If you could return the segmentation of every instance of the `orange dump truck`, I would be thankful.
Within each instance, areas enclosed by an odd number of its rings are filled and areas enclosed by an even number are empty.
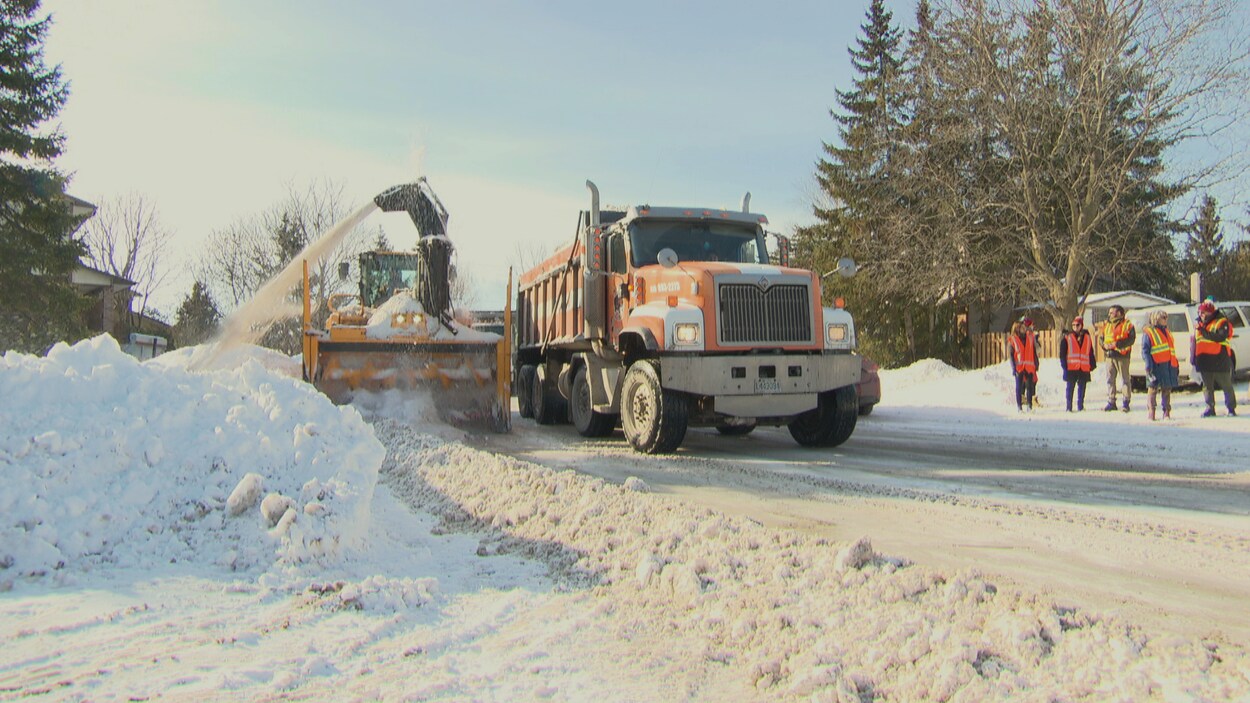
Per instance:
[[[584,437],[607,436],[619,424],[634,450],[647,453],[671,453],[681,444],[689,426],[715,427],[724,435],[743,435],[760,425],[785,425],[801,446],[836,447],[851,436],[859,413],[855,385],[860,376],[853,319],[846,310],[821,306],[821,278],[809,271],[789,267],[784,238],[777,264],[770,263],[764,216],[749,212],[749,193],[740,211],[699,208],[635,206],[625,210],[600,210],[598,189],[590,181],[591,210],[581,212],[575,241],[520,277],[516,302],[517,334],[513,373],[520,414],[545,425],[570,420]],[[853,263],[844,259],[843,273],[853,272]]]

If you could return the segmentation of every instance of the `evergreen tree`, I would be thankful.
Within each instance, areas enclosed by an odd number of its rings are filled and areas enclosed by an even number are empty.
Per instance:
[[[59,67],[46,68],[43,58],[43,44],[51,18],[37,18],[39,0],[0,0],[0,347],[39,352],[59,340],[75,341],[85,333],[82,316],[85,301],[71,287],[69,277],[84,249],[70,236],[78,223],[65,196],[66,178],[50,164],[61,152],[65,136],[56,129],[42,132],[39,128],[57,115],[68,97],[68,88],[62,79]]]
[[[902,36],[882,0],[871,0],[856,46],[848,50],[856,76],[850,90],[836,90],[837,109],[830,111],[837,127],[839,143],[824,143],[824,155],[817,165],[816,177],[822,190],[822,201],[814,209],[818,224],[796,230],[796,256],[818,272],[833,269],[838,258],[846,255],[871,265],[881,265],[883,253],[890,250],[900,221],[895,216],[900,195],[896,187],[898,147],[904,122],[904,98],[901,50]],[[844,280],[825,279],[825,297],[844,296],[856,316],[864,348],[888,364],[901,360],[899,350],[883,346],[897,337],[893,331],[910,295],[898,290],[908,282],[903,277],[866,275]]]
[[[1185,249],[1181,264],[1185,274],[1199,273],[1202,278],[1203,295],[1211,294],[1221,298],[1227,296],[1224,283],[1228,253],[1225,248],[1216,199],[1209,195],[1205,195],[1194,220],[1186,229]]]
[[[197,280],[188,294],[177,309],[173,331],[175,343],[179,346],[190,346],[205,342],[215,334],[223,316],[206,285]]]
[[[373,244],[373,249],[377,251],[392,251],[391,245],[383,229],[380,226],[377,231],[376,238]]]

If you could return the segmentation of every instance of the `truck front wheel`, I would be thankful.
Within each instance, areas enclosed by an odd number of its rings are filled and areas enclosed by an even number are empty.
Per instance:
[[[810,447],[835,447],[846,441],[852,434],[856,425],[859,410],[857,394],[854,386],[846,386],[819,394],[817,408],[808,411],[796,417],[788,426],[791,435],[799,445]]]
[[[572,396],[569,402],[569,413],[572,423],[580,434],[585,437],[602,437],[611,434],[614,428],[615,420],[613,415],[599,413],[593,410],[588,374],[586,367],[582,366],[577,370],[572,386]]]
[[[649,360],[639,360],[627,370],[622,386],[621,411],[622,428],[626,438],[635,450],[646,454],[671,453],[680,445],[686,433],[688,420],[686,397],[679,392],[665,389],[661,386],[659,375],[655,363]]]

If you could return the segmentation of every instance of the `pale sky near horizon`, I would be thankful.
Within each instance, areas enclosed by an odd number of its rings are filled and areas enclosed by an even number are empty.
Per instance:
[[[824,142],[837,139],[829,108],[853,78],[846,50],[858,37],[868,0],[836,2],[825,0],[603,3],[565,0],[538,2],[363,2],[222,0],[215,2],[45,0],[42,11],[54,14],[45,59],[61,66],[72,92],[59,120],[69,140],[57,166],[74,174],[70,193],[97,204],[135,192],[152,201],[175,240],[166,259],[174,272],[156,299],[157,307],[170,315],[191,287],[190,269],[211,233],[278,205],[288,190],[327,180],[343,187],[351,210],[390,186],[426,175],[449,210],[460,263],[476,283],[475,308],[501,308],[507,271],[522,251],[552,251],[572,240],[578,211],[590,203],[584,181],[595,180],[605,203],[739,207],[745,191],[778,233],[812,221],[813,175]],[[898,25],[911,26],[914,1],[888,2]],[[394,246],[410,246],[416,229],[385,223]]]

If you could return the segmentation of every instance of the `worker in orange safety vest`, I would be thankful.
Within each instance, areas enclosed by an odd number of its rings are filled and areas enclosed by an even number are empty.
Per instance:
[[[1170,418],[1171,402],[1171,389],[1179,385],[1179,364],[1175,350],[1175,344],[1168,322],[1168,312],[1156,309],[1149,317],[1150,325],[1145,328],[1142,338],[1141,352],[1147,375],[1147,400],[1148,416],[1151,421],[1157,420],[1157,396],[1161,396],[1162,416],[1165,420]]]
[[[1227,411],[1230,416],[1235,416],[1236,401],[1232,380],[1234,362],[1229,340],[1234,336],[1231,323],[1216,307],[1212,301],[1208,300],[1200,304],[1192,338],[1191,361],[1195,371],[1201,374],[1206,408],[1201,417],[1215,416],[1214,391],[1217,386],[1222,390]]]
[[[1117,392],[1122,390],[1123,399],[1121,409],[1125,412],[1129,412],[1132,388],[1129,373],[1130,356],[1136,340],[1136,332],[1133,324],[1126,319],[1124,308],[1119,305],[1114,305],[1109,308],[1108,319],[1103,325],[1101,345],[1105,353],[1107,372],[1107,404],[1103,410],[1112,411],[1116,409]]]
[[[1093,338],[1084,327],[1083,317],[1078,316],[1073,319],[1070,330],[1061,337],[1059,348],[1059,359],[1063,369],[1063,378],[1066,385],[1065,390],[1066,408],[1067,412],[1073,412],[1073,395],[1076,390],[1076,411],[1083,411],[1087,385],[1096,366]]]
[[[1031,411],[1034,406],[1036,390],[1039,350],[1035,334],[1029,330],[1023,322],[1017,322],[1013,324],[1011,333],[1008,337],[1007,344],[1012,373],[1015,378],[1015,401],[1019,412],[1026,408]]]

